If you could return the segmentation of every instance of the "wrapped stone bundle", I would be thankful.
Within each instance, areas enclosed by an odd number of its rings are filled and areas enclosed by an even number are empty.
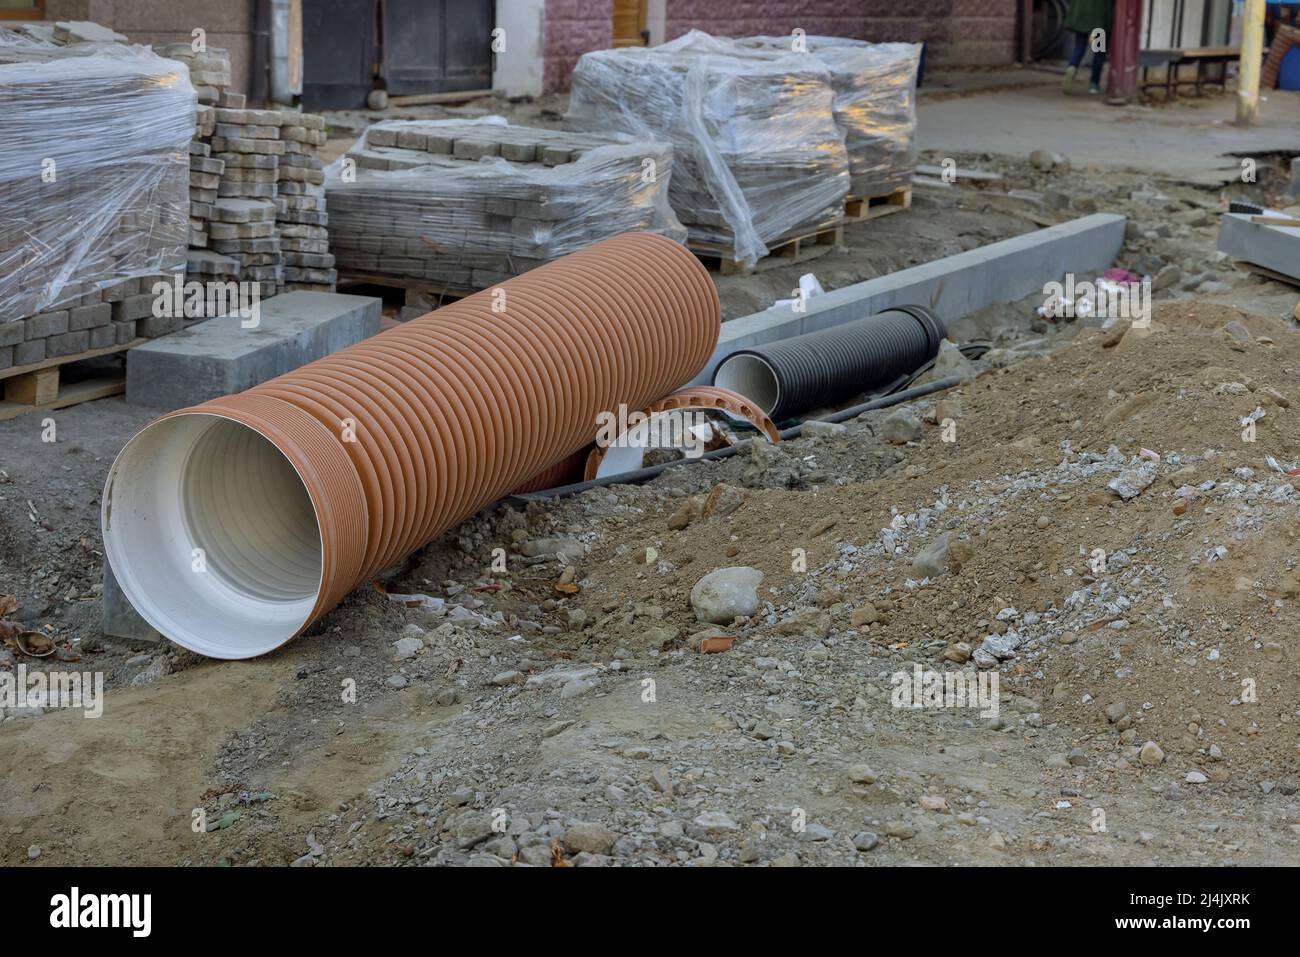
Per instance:
[[[656,231],[684,243],[686,234],[668,204],[667,191],[673,167],[671,150],[665,143],[612,134],[578,134],[508,125],[500,116],[474,120],[388,121],[370,126],[354,146],[326,170],[330,248],[340,270],[425,280],[430,284],[482,289],[609,236],[636,230]]]
[[[183,269],[189,230],[189,142],[194,132],[195,94],[184,68],[141,47],[88,43],[64,47],[37,42],[0,42],[0,247],[0,324],[36,315],[129,280]]]
[[[846,38],[817,36],[800,39],[806,52],[828,68],[835,93],[834,106],[835,121],[844,134],[851,175],[849,194],[856,197],[882,196],[909,184],[916,165],[915,130],[916,125],[915,90],[922,46],[909,43],[874,43]],[[755,37],[740,41],[742,46],[791,52],[792,37]]]
[[[831,72],[818,58],[714,37],[696,31],[654,48],[629,47],[583,54],[573,75],[570,107],[564,126],[574,130],[612,130],[670,142],[676,159],[669,193],[672,207],[695,243],[731,249],[736,260],[758,260],[780,241],[828,227],[840,219],[850,184],[843,133],[836,126]]]

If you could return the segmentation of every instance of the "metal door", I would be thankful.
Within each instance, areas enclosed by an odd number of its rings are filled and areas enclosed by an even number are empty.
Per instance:
[[[377,0],[311,0],[302,4],[303,74],[303,104],[308,109],[363,107],[374,84],[375,66],[377,62]]]
[[[492,84],[491,32],[494,25],[494,3],[490,0],[381,0],[382,54],[380,73],[390,95],[401,95],[490,89]]]

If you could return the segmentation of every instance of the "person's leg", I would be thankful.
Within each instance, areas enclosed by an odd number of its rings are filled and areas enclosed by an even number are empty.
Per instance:
[[[1068,60],[1068,66],[1076,68],[1080,65],[1085,54],[1088,48],[1088,34],[1071,31],[1073,44]]]
[[[1072,41],[1066,69],[1062,82],[1063,87],[1068,88],[1077,74],[1078,68],[1087,49],[1087,36],[1070,30]]]
[[[1100,81],[1107,55],[1104,51],[1094,51],[1091,65],[1090,78],[1090,92],[1100,92]]]

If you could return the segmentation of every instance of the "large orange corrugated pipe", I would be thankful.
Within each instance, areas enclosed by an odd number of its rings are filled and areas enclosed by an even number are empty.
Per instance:
[[[150,624],[176,643],[213,658],[247,658],[268,652],[296,636],[362,582],[589,443],[601,412],[641,408],[698,375],[715,347],[721,322],[717,292],[707,272],[688,250],[656,234],[632,233],[611,238],[234,396],[221,398],[156,419],[128,442],[110,468],[103,497],[102,526],[106,555],[127,598]]]

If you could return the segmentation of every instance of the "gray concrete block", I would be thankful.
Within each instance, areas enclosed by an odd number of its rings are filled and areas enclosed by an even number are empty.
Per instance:
[[[1116,214],[1095,214],[845,287],[807,300],[805,313],[795,313],[790,306],[775,306],[758,313],[723,323],[717,348],[705,368],[690,384],[708,384],[719,361],[737,350],[834,327],[895,306],[913,304],[927,306],[948,324],[994,303],[1014,301],[1042,289],[1046,282],[1058,280],[1069,270],[1102,270],[1111,266],[1123,246],[1126,218]]]
[[[158,316],[149,315],[141,318],[136,322],[136,330],[139,335],[148,338],[155,338],[168,335],[181,329],[184,322],[183,318],[179,316],[168,316],[164,315]]]
[[[103,568],[102,628],[105,635],[137,641],[152,642],[159,642],[163,640],[162,635],[144,620],[129,602],[116,579],[109,563],[106,559]]]
[[[106,348],[116,343],[116,329],[112,323],[90,328],[89,348],[94,349]]]
[[[112,303],[100,303],[93,305],[87,305],[75,307],[69,310],[69,331],[73,332],[90,329],[108,324],[112,320],[113,307]]]
[[[130,321],[144,318],[151,315],[157,297],[150,291],[127,297],[119,302],[112,304],[112,320],[117,322]]]
[[[55,357],[75,354],[89,349],[89,331],[83,330],[49,337],[45,340],[47,357]]]
[[[257,327],[244,329],[239,316],[223,316],[200,322],[170,336],[136,347],[127,354],[127,401],[169,409],[179,408],[247,389],[378,333],[381,299],[328,293],[292,292],[261,301]]]
[[[16,345],[26,340],[26,329],[24,321],[20,320],[0,322],[0,347]]]
[[[1217,248],[1235,258],[1300,280],[1300,227],[1274,226],[1251,222],[1250,214],[1226,213],[1221,217]],[[1268,210],[1268,215],[1281,215],[1275,211]]]
[[[48,337],[65,333],[69,331],[69,313],[67,309],[59,311],[32,316],[24,320],[26,340],[44,339]]]
[[[0,370],[9,369],[13,364],[14,346],[4,346],[0,348]]]
[[[19,367],[29,365],[43,361],[46,357],[46,339],[35,339],[14,345],[13,365]]]

